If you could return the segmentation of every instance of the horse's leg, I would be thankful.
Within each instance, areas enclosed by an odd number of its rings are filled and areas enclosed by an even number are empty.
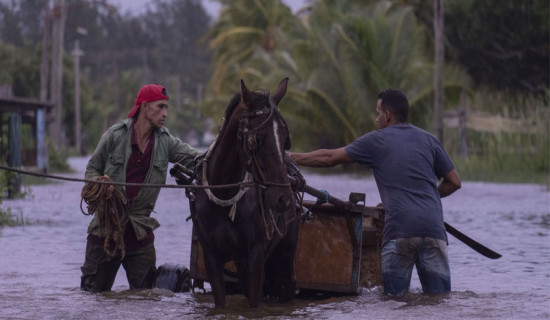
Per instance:
[[[224,283],[223,274],[224,263],[208,250],[203,250],[205,266],[212,290],[214,298],[215,306],[218,308],[226,308],[225,287]]]
[[[248,286],[249,295],[248,297],[250,307],[258,307],[261,301],[263,292],[264,263],[264,251],[263,242],[259,242],[252,245],[249,251],[248,256]]]
[[[247,298],[247,299],[251,296],[249,295],[249,291],[248,272],[249,274],[247,260],[242,260],[238,261],[234,261],[238,272],[238,279],[243,293]]]
[[[296,285],[294,273],[294,261],[298,235],[298,225],[295,226],[291,225],[287,231],[287,235],[277,246],[273,251],[266,263],[265,268],[265,276],[266,286],[265,290],[266,294],[271,296],[271,298],[275,298],[279,301],[288,301],[294,298],[296,289]]]

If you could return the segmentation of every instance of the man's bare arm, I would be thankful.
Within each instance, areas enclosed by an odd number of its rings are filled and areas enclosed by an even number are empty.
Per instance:
[[[457,190],[461,188],[461,181],[459,176],[456,170],[454,169],[453,169],[443,177],[443,179],[439,185],[438,188],[439,193],[441,198],[445,197],[451,194]]]
[[[345,150],[345,148],[341,148],[337,149],[321,149],[310,152],[304,153],[289,153],[289,156],[299,165],[307,166],[312,167],[332,167],[339,164],[345,163],[349,163],[353,162]]]

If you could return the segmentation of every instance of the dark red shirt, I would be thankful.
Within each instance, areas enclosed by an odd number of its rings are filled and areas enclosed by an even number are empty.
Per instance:
[[[127,164],[126,175],[126,183],[143,183],[150,167],[153,147],[155,142],[155,132],[153,131],[150,136],[147,144],[143,153],[140,149],[137,141],[136,132],[132,123],[131,144],[131,148],[132,152]],[[127,223],[124,236],[125,251],[131,251],[136,250],[144,247],[154,242],[154,234],[152,230],[148,232],[147,236],[138,242],[135,232],[131,223]],[[139,186],[126,186],[126,194],[130,205],[139,192],[140,188]],[[88,239],[93,243],[99,245],[103,245],[105,239],[89,234]],[[114,248],[114,242],[111,241],[111,248]]]
[[[155,140],[155,132],[153,131],[150,136],[144,151],[142,153],[137,142],[136,132],[132,124],[131,144],[132,152],[127,164],[126,175],[126,183],[143,183],[150,167],[153,147]],[[130,202],[131,203],[138,194],[140,187],[138,186],[127,186],[125,191]]]

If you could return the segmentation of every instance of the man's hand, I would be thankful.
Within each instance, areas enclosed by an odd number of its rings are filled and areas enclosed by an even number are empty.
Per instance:
[[[109,199],[112,195],[115,189],[115,186],[111,184],[110,184],[106,187],[105,192],[106,198]],[[111,182],[113,182],[112,181],[109,176],[105,174],[105,175],[98,177],[97,181]]]
[[[443,181],[439,184],[438,189],[441,198],[445,197],[451,194],[457,190],[461,188],[461,181],[459,176],[456,170],[454,169],[453,169],[443,177]]]

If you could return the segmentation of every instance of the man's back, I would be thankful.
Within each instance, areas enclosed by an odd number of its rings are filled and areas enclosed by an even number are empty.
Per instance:
[[[397,238],[422,237],[431,237],[446,240],[441,203],[437,187],[438,179],[453,169],[453,164],[439,142],[430,134],[412,125],[406,124],[396,124],[386,128],[368,133],[346,147],[346,151],[353,160],[370,166],[373,170],[383,204],[386,211],[386,222],[383,242]]]

